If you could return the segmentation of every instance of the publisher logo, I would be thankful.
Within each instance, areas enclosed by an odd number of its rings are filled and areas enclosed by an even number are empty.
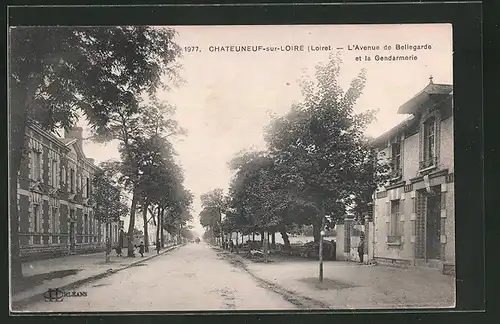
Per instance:
[[[65,292],[58,288],[54,288],[56,289],[48,289],[48,291],[44,293],[45,302],[61,302],[65,299],[63,298],[74,297],[85,297],[87,296],[87,292],[81,291],[73,291]]]

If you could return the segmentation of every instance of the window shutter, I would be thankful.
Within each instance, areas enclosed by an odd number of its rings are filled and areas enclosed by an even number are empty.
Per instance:
[[[34,205],[32,200],[30,198],[29,205],[29,232],[33,232],[34,230]]]
[[[29,160],[28,164],[29,172],[29,177],[31,181],[34,177],[34,157],[34,153],[32,149],[30,144],[29,155]]]
[[[435,121],[435,156],[437,167],[439,164],[440,158],[440,145],[441,141],[440,137],[440,133],[441,119],[438,117],[440,117],[437,113]]]
[[[405,133],[401,134],[400,147],[400,162],[401,176],[403,179],[404,175],[404,160],[405,162],[404,155],[404,149],[405,137]],[[404,190],[403,191],[404,193]]]
[[[48,210],[48,233],[52,233],[52,205],[53,204],[49,203]],[[49,202],[51,201],[50,199]]]
[[[59,189],[60,187],[60,157],[58,157],[56,163],[56,188]]]
[[[404,222],[405,214],[405,201],[406,200],[402,199],[399,204],[400,220],[402,222]]]
[[[43,178],[44,178],[43,175],[44,174],[43,169],[44,160],[43,157],[43,153],[40,152],[39,155],[40,169],[39,167],[40,173],[38,176],[40,177],[40,182],[43,183],[44,183]]]
[[[386,225],[387,232],[386,236],[390,236],[391,234],[391,207],[390,203],[391,204],[390,200],[386,200],[386,221],[387,227]]]
[[[419,164],[420,166],[420,162],[424,160],[424,126],[423,122],[420,126],[419,137]]]
[[[53,173],[53,158],[51,156],[52,154],[49,150],[48,165],[48,177],[49,185],[53,186],[53,179],[52,181]]]
[[[43,213],[43,204],[40,203],[38,209],[37,213],[38,215],[37,220],[38,218],[38,225],[39,231],[40,233],[44,233],[44,229],[43,226],[44,222]]]

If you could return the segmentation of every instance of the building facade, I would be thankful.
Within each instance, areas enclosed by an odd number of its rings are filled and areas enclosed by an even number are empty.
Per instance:
[[[391,166],[391,179],[374,193],[374,226],[372,242],[373,246],[373,258],[379,262],[401,263],[434,267],[447,271],[454,271],[455,261],[455,241],[454,188],[453,94],[451,85],[434,84],[431,77],[431,82],[420,92],[399,108],[398,113],[411,115],[406,120],[373,141],[380,159],[387,159]]]
[[[26,150],[18,176],[18,207],[20,251],[22,260],[102,250],[108,233],[106,226],[95,219],[90,199],[92,192],[92,182],[93,174],[98,170],[92,159],[85,158],[82,148],[82,128],[76,128],[66,133],[64,138],[59,138],[35,125],[26,128]]]

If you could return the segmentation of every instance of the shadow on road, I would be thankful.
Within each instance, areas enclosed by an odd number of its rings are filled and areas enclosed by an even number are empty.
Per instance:
[[[82,269],[70,269],[68,270],[62,270],[54,271],[46,273],[29,276],[24,277],[12,282],[12,290],[13,294],[25,291],[40,285],[45,281],[48,280],[63,278],[69,276],[77,274]]]
[[[302,282],[303,282],[319,290],[336,290],[352,288],[357,287],[357,286],[352,284],[334,280],[324,278],[323,282],[319,282],[317,277],[310,277],[308,278],[303,278],[298,280]]]

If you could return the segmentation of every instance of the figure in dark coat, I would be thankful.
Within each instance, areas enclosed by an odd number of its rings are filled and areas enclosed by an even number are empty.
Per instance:
[[[157,240],[156,245],[157,254],[159,254],[160,249],[161,247],[160,246],[160,242],[161,241]]]
[[[358,247],[358,252],[360,263],[363,263],[364,251],[364,239],[362,236],[359,244]]]
[[[145,247],[143,242],[142,241],[139,247],[139,252],[141,255],[142,258],[145,251]]]

